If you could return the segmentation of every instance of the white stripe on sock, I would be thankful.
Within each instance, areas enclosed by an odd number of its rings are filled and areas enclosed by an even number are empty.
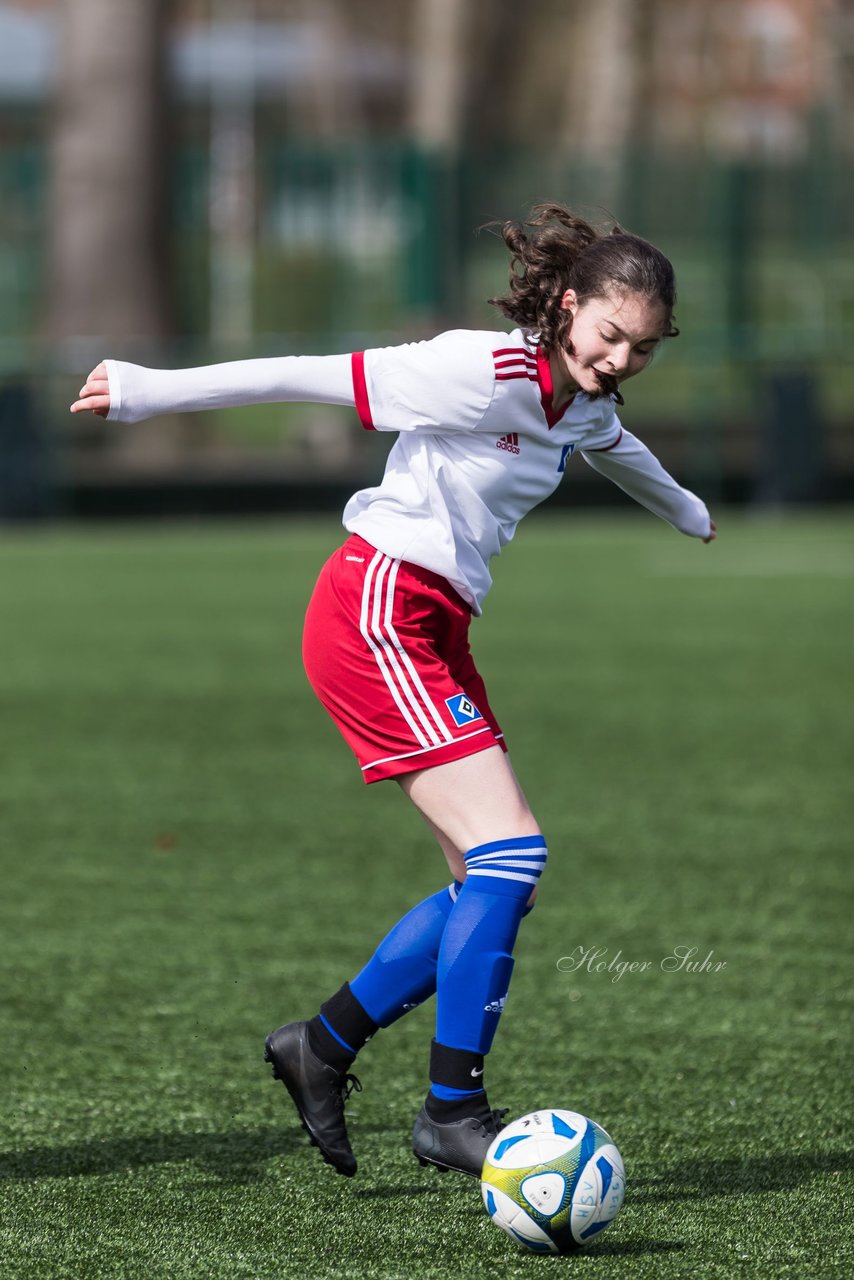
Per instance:
[[[539,876],[530,876],[507,871],[489,870],[473,870],[468,872],[469,877],[477,876],[486,878],[507,879],[533,884],[537,884],[539,880]]]

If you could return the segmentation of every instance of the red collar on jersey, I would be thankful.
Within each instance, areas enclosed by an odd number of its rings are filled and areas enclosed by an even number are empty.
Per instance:
[[[562,419],[575,398],[573,394],[559,409],[555,408],[553,401],[553,383],[549,359],[539,345],[537,351],[537,372],[543,410],[550,430]]]

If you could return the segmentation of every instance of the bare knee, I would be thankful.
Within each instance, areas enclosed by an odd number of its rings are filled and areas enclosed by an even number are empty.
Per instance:
[[[405,775],[399,779],[401,787],[426,819],[436,834],[441,834],[443,849],[447,844],[462,852],[494,840],[541,835],[540,829],[505,754],[496,746],[473,756]]]

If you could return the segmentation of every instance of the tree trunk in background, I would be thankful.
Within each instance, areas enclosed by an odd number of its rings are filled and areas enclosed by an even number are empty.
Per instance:
[[[303,0],[303,19],[312,33],[312,50],[313,72],[303,106],[308,131],[326,142],[339,143],[344,136],[362,130],[362,103],[351,72],[346,70],[348,44],[359,34],[359,29],[349,13],[349,6],[332,0]]]
[[[417,141],[428,148],[440,151],[453,150],[459,143],[462,131],[463,90],[470,51],[466,20],[466,0],[415,0],[412,47],[413,65],[410,126]]]
[[[408,128],[418,150],[418,182],[421,188],[420,227],[411,243],[409,256],[414,268],[409,283],[409,303],[439,323],[451,328],[457,321],[465,294],[464,265],[460,250],[460,149],[462,142],[465,102],[464,85],[470,57],[466,0],[412,0],[410,36],[411,71]]]
[[[634,128],[638,73],[635,51],[635,26],[638,10],[645,8],[645,0],[601,0],[596,5],[582,5],[577,9],[565,80],[564,108],[557,145],[568,154],[579,153],[600,166],[598,181],[602,206],[613,210],[621,192],[621,169]]]
[[[166,302],[162,209],[164,193],[162,35],[165,0],[62,0],[60,76],[52,133],[51,275],[49,285],[49,334],[56,344],[108,337],[112,347],[162,340],[168,331]]]
[[[170,331],[165,243],[165,202],[168,163],[165,139],[164,27],[168,0],[61,0],[59,76],[51,130],[51,184],[46,331],[54,372],[69,375],[68,389],[73,395],[86,372],[104,356],[124,357],[144,363],[163,363],[162,346]],[[173,460],[183,437],[178,420],[164,418],[135,430],[120,430],[85,416],[67,428],[77,446],[74,463],[92,469],[117,465],[151,467]],[[64,379],[56,395],[66,394]]]

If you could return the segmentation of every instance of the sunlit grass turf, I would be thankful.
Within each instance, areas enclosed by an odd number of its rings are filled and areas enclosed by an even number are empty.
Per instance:
[[[283,1020],[306,1015],[364,961],[374,942],[406,907],[445,881],[430,839],[393,784],[368,788],[308,689],[298,660],[301,617],[318,566],[340,538],[335,522],[7,535],[0,549],[2,748],[0,823],[3,1108],[0,1141],[0,1275],[4,1277],[476,1277],[554,1273],[606,1277],[850,1276],[850,1017],[851,637],[854,618],[854,521],[840,517],[761,521],[723,516],[719,543],[703,548],[643,516],[531,519],[498,565],[496,588],[472,644],[552,852],[539,906],[523,927],[510,1003],[488,1068],[491,1100],[517,1114],[545,1104],[579,1108],[607,1126],[625,1155],[630,1191],[618,1224],[582,1257],[544,1260],[522,1253],[486,1219],[475,1183],[418,1168],[407,1145],[425,1084],[432,1011],[424,1007],[369,1045],[358,1065],[365,1091],[349,1104],[360,1173],[349,1183],[318,1162],[261,1059],[263,1034]],[[649,965],[620,979],[587,965],[567,973],[578,947]],[[660,962],[682,945],[726,968],[698,973],[664,971]]]

